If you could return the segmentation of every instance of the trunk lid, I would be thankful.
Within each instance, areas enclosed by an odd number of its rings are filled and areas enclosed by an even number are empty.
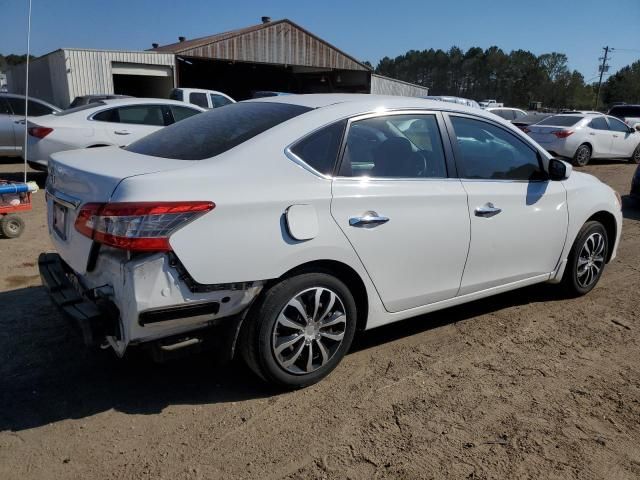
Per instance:
[[[81,274],[86,272],[93,241],[75,230],[74,225],[80,209],[85,203],[105,203],[109,201],[114,191],[121,181],[129,177],[189,167],[192,162],[153,157],[132,153],[116,147],[100,147],[93,149],[77,150],[53,154],[49,162],[49,175],[47,179],[47,217],[50,236],[57,251],[73,270]]]

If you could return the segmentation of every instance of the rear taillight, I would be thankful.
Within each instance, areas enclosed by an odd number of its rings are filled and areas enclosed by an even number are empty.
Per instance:
[[[571,130],[557,130],[559,131],[554,131],[553,134],[558,138],[566,138],[573,134],[575,132]]]
[[[53,130],[53,128],[45,127],[32,127],[28,128],[28,134],[34,137],[42,139],[43,138],[50,134]]]
[[[170,251],[169,238],[173,233],[198,217],[211,210],[215,207],[214,202],[192,201],[190,202],[149,202],[93,203],[85,204],[80,210],[75,223],[75,227],[77,231],[99,243],[131,251]]]

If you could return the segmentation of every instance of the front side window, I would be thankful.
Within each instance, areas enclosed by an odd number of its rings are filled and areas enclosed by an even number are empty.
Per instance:
[[[292,152],[319,173],[329,176],[333,174],[334,169],[346,124],[346,121],[341,121],[323,128],[303,139],[290,149]]]
[[[604,117],[596,117],[589,123],[589,127],[593,129],[600,130],[609,130],[609,127]]]
[[[447,174],[444,152],[439,129],[435,115],[429,114],[408,114],[402,115],[379,116],[352,122],[349,129],[339,175],[348,177],[365,176],[383,178],[445,178]]]
[[[197,93],[191,93],[189,97],[190,99],[190,103],[194,104],[203,108],[209,108],[208,102],[207,99],[207,95],[204,93],[199,93],[195,92]]]
[[[210,94],[211,103],[214,109],[234,102],[225,97],[221,95],[214,94]]]
[[[263,102],[241,102],[223,108],[215,109],[191,117],[153,133],[129,145],[126,150],[145,155],[182,160],[200,160],[210,158],[227,151],[275,126],[311,110],[310,108],[291,104]]]
[[[612,131],[621,132],[625,132],[625,133],[629,132],[629,128],[626,124],[619,120],[615,118],[609,117],[608,120],[610,128]]]
[[[496,126],[484,121],[463,117],[451,116],[451,122],[454,128],[457,147],[457,159],[461,177],[469,179],[529,180],[544,179],[537,152],[513,135]]]

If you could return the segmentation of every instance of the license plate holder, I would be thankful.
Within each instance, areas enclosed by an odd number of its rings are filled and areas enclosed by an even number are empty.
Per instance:
[[[53,206],[53,219],[52,223],[53,229],[56,233],[62,240],[66,240],[66,230],[67,208],[64,206],[54,201]]]

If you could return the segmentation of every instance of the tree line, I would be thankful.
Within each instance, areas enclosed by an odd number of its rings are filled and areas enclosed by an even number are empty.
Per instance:
[[[571,108],[576,109],[590,109],[594,107],[596,92],[595,84],[587,84],[581,72],[569,70],[567,55],[558,52],[546,53],[538,56],[526,50],[516,50],[506,53],[496,45],[484,50],[478,47],[473,47],[464,52],[459,47],[452,47],[448,51],[430,49],[421,51],[411,50],[395,58],[383,57],[374,70],[379,74],[428,87],[431,95],[447,95],[464,97],[478,100],[492,98],[509,106],[527,108],[531,102],[542,102],[543,107],[555,109]],[[615,101],[640,102],[640,61],[621,70],[609,78],[603,86],[600,105]]]

